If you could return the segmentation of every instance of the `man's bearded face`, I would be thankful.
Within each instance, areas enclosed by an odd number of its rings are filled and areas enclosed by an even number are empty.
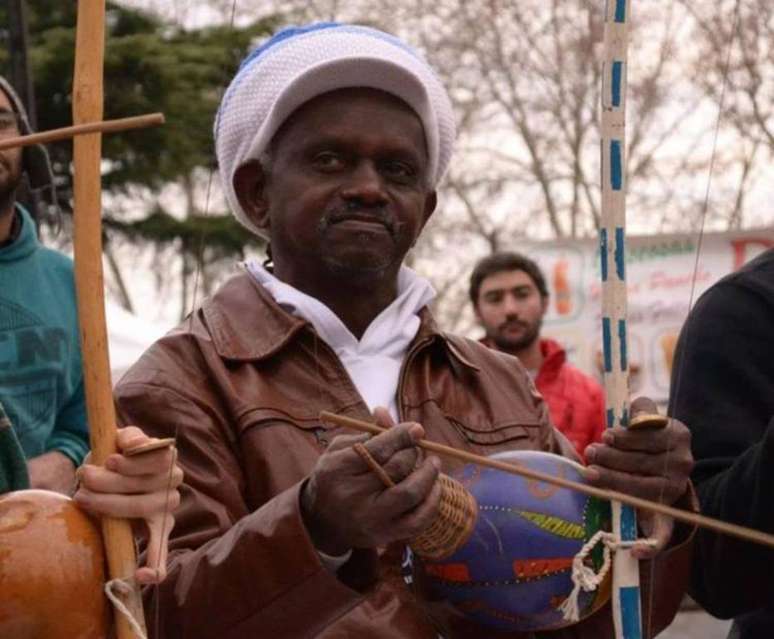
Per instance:
[[[6,209],[7,205],[14,197],[21,180],[22,168],[22,150],[17,148],[0,151],[0,205],[2,205],[1,213]],[[3,91],[0,91],[0,139],[12,137],[19,135],[18,118],[14,112],[10,101]]]
[[[0,152],[0,202],[4,202],[14,198],[17,189],[21,181],[21,164],[20,155],[15,158],[10,157],[4,152]]]
[[[477,316],[489,339],[501,350],[515,354],[530,346],[538,339],[546,306],[547,299],[542,297],[533,280],[526,272],[519,270],[497,272],[485,278],[482,282],[475,310]]]

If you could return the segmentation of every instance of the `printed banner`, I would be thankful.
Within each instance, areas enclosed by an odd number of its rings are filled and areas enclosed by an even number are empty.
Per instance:
[[[660,403],[667,403],[674,349],[689,307],[709,286],[767,249],[774,247],[773,231],[713,233],[704,235],[697,260],[698,236],[683,235],[637,236],[627,238],[627,261],[631,386],[633,396],[647,395]],[[546,276],[551,298],[544,322],[543,334],[553,337],[565,345],[571,362],[600,381],[602,367],[600,318],[601,300],[599,247],[595,239],[546,243],[521,243],[513,248],[537,260]]]

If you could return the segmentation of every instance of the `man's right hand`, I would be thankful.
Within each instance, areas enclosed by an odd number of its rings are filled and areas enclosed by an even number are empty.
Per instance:
[[[374,413],[378,424],[390,430],[370,439],[366,436],[340,436],[334,439],[328,449],[318,460],[301,493],[302,516],[315,546],[319,551],[337,557],[354,548],[371,548],[414,537],[428,527],[437,515],[441,488],[438,477],[441,462],[435,457],[428,457],[419,464],[416,444],[424,435],[424,429],[417,423],[395,424],[385,409],[377,408]],[[362,442],[375,461],[380,464],[396,485],[388,488],[352,448],[356,442]]]
[[[121,518],[144,520],[148,531],[148,539],[146,565],[136,569],[135,578],[142,584],[159,583],[166,574],[169,535],[174,525],[174,512],[180,502],[179,487],[183,480],[183,471],[176,463],[177,454],[174,448],[166,447],[139,455],[127,456],[123,452],[155,441],[137,427],[128,426],[117,430],[117,444],[118,452],[107,457],[104,467],[85,463],[79,468],[80,486],[73,498],[81,507],[97,515]]]

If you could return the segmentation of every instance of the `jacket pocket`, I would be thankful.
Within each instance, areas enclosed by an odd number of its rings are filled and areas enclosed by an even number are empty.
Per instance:
[[[312,430],[323,427],[317,414],[307,410],[295,410],[289,407],[285,409],[276,407],[257,407],[251,408],[240,415],[238,419],[238,430],[241,434],[247,429],[268,427],[274,425],[288,425],[307,430]]]
[[[516,420],[506,420],[487,424],[465,421],[457,417],[446,415],[446,419],[451,423],[463,439],[473,445],[484,447],[497,447],[506,445],[510,448],[531,448],[530,442],[539,440],[539,430],[541,426],[540,421]],[[521,445],[515,444],[520,441]]]
[[[339,435],[347,435],[358,434],[354,431],[320,421],[318,412],[306,409],[298,410],[294,407],[257,407],[248,410],[240,416],[237,427],[239,437],[245,436],[249,432],[252,436],[262,432],[262,437],[283,430],[289,430],[289,434],[278,438],[286,442],[288,438],[300,437],[306,441],[313,441],[320,450],[327,448],[333,438]]]

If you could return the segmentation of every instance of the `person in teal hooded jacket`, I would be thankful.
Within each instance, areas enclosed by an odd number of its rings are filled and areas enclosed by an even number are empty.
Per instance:
[[[30,486],[68,493],[73,491],[76,467],[81,464],[89,448],[72,263],[69,258],[40,244],[32,217],[16,200],[17,190],[25,177],[31,183],[40,165],[41,152],[46,166],[47,158],[40,148],[11,149],[0,152],[0,399],[26,458]],[[20,101],[6,81],[0,80],[0,139],[29,132],[29,124]]]
[[[153,442],[140,429],[129,426],[118,431],[116,442],[117,452],[109,456],[102,467],[88,463],[89,443],[72,263],[69,258],[40,245],[32,216],[16,202],[17,191],[24,178],[32,189],[54,184],[48,157],[42,146],[0,151],[0,501],[6,493],[35,487],[70,494],[76,489],[76,474],[79,480],[73,499],[82,509],[97,515],[145,521],[137,533],[148,538],[150,552],[134,577],[142,583],[154,583],[164,579],[169,532],[180,497],[178,488],[183,478],[174,447],[155,450],[140,456],[125,456],[124,451]],[[31,132],[22,104],[6,80],[0,76],[0,139]]]

